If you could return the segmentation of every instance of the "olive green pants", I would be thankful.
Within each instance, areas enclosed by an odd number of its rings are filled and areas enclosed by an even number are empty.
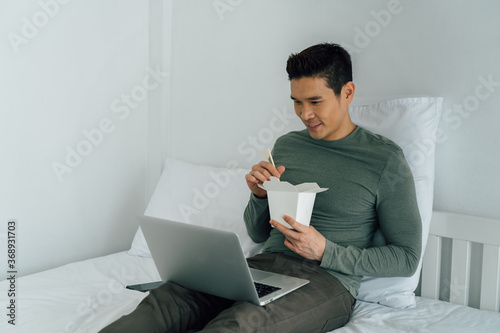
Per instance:
[[[310,280],[309,284],[264,306],[259,306],[246,302],[236,302],[187,289],[172,283],[166,283],[151,291],[132,313],[122,317],[102,330],[101,333],[136,332],[152,333],[183,332],[190,330],[198,330],[202,332],[315,332],[328,332],[342,326],[348,321],[356,300],[339,281],[313,262],[281,254],[261,254],[248,259],[249,267],[298,277]]]

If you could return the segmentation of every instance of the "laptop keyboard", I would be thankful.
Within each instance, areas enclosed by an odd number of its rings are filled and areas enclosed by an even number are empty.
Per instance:
[[[281,288],[268,285],[256,282],[254,282],[255,287],[257,291],[259,298],[267,295],[273,292],[281,289]]]

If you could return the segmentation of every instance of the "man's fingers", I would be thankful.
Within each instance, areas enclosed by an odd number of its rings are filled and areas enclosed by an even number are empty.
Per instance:
[[[297,221],[291,217],[287,215],[284,215],[283,217],[284,221],[288,223],[292,228],[299,232],[303,232],[307,227]]]
[[[253,175],[250,173],[245,175],[245,179],[249,185],[254,186],[259,185],[257,184],[263,183]]]
[[[277,221],[273,219],[271,219],[270,222],[271,225],[275,228],[282,233],[283,233],[287,232],[288,228],[287,228]]]
[[[275,220],[272,219],[270,222],[273,227],[274,227],[283,234],[284,234],[286,238],[292,237],[295,232],[295,231],[292,230],[288,228],[279,222]]]
[[[294,252],[296,252],[294,246],[292,242],[291,242],[287,239],[285,239],[284,245],[288,248]]]
[[[279,231],[284,235],[286,239],[295,240],[297,239],[298,234],[297,229],[294,230],[287,227],[275,220],[271,220],[270,223]],[[295,225],[291,225],[289,226],[293,227],[301,224],[292,219],[291,223]],[[295,224],[294,223],[293,221],[295,221]]]
[[[256,171],[251,171],[246,175],[249,175],[253,182],[258,183],[262,183],[266,181],[267,179],[267,178],[262,172]]]
[[[265,181],[269,181],[272,176],[279,178],[284,171],[285,167],[283,166],[276,168],[270,163],[265,161],[261,161],[260,163],[253,166],[251,171],[246,175],[246,181],[261,184],[265,182]]]
[[[276,168],[279,174],[279,177],[276,178],[282,177],[281,176],[285,170],[285,167],[283,166],[279,166]]]
[[[256,166],[264,170],[271,176],[271,175],[277,178],[279,178],[282,172],[279,172],[277,168],[272,164],[266,161],[262,161]],[[284,172],[284,167],[282,167],[283,169]]]
[[[294,252],[308,259],[321,261],[323,256],[326,245],[326,240],[316,229],[311,226],[307,226],[303,225],[287,215],[284,215],[283,218],[294,230],[288,228],[273,219],[269,222],[285,236],[284,245]]]

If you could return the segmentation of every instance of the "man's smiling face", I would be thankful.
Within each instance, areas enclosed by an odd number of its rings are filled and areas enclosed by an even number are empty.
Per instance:
[[[316,77],[304,77],[291,80],[291,97],[294,102],[294,108],[297,115],[303,122],[308,130],[312,138],[319,140],[337,140],[345,137],[351,133],[356,127],[351,121],[348,110],[354,94],[354,85],[351,81],[345,84],[339,96],[336,96],[333,90],[327,86],[327,82],[324,78]]]

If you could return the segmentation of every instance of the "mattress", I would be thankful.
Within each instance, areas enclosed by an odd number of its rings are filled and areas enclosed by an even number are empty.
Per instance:
[[[48,332],[53,333],[86,332],[96,332],[125,313],[131,312],[144,297],[144,293],[133,291],[125,288],[126,285],[138,283],[142,281],[158,281],[159,277],[152,259],[129,255],[125,251],[110,255],[73,263],[53,269],[19,278],[17,282],[17,298],[16,323],[15,327],[11,325],[4,318],[0,323],[0,332]],[[6,295],[7,281],[1,281],[0,287],[2,298]]]
[[[94,333],[121,316],[132,311],[147,294],[126,289],[126,285],[160,280],[152,259],[129,254],[125,251],[110,255],[73,263],[17,279],[16,316],[15,326],[8,323],[8,318],[4,314],[0,323],[0,332],[48,332],[52,333],[75,332],[85,332]],[[375,332],[500,332],[500,313],[489,311],[482,311],[441,301],[431,300],[418,297],[416,308],[398,310],[373,303],[357,302],[352,318],[346,326],[335,331],[339,333]],[[6,310],[8,283],[7,280],[0,282],[2,308]]]
[[[379,332],[415,332],[462,333],[481,332],[496,333],[500,332],[500,313],[496,313],[491,311],[479,310],[447,302],[417,297],[416,307],[411,309],[396,309],[372,303],[362,302],[357,302],[352,317],[346,326],[334,331],[338,333]]]

